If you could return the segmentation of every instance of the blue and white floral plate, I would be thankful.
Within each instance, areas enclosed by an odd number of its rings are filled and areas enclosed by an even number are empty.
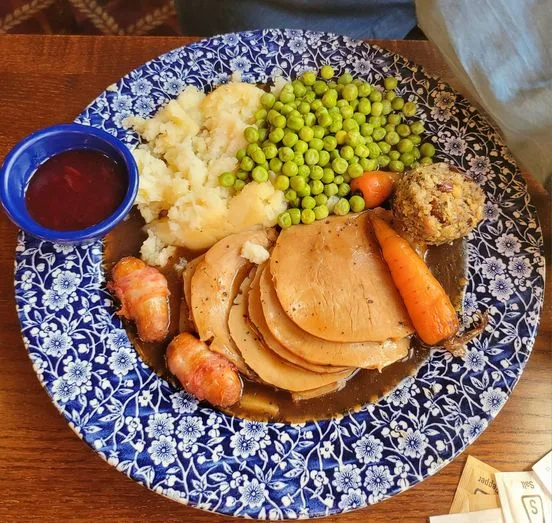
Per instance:
[[[148,488],[180,502],[223,514],[275,519],[324,516],[372,504],[395,495],[438,471],[482,433],[501,409],[521,375],[533,346],[543,297],[544,264],[541,232],[524,181],[499,135],[465,99],[412,63],[381,48],[331,34],[282,30],[266,30],[215,37],[169,52],[132,72],[99,96],[76,120],[103,129],[135,147],[138,137],[122,127],[122,119],[132,114],[151,115],[189,83],[206,90],[229,79],[232,71],[241,71],[244,81],[262,82],[276,74],[292,76],[327,63],[373,82],[390,73],[400,78],[400,94],[416,101],[439,157],[465,170],[483,186],[487,196],[486,219],[469,239],[469,283],[464,305],[464,323],[470,326],[478,309],[490,312],[486,332],[471,343],[464,360],[442,350],[434,350],[418,373],[376,404],[366,405],[360,412],[335,419],[299,424],[284,424],[252,422],[230,417],[210,408],[198,406],[196,400],[160,379],[137,357],[118,318],[102,272],[102,242],[80,247],[56,245],[21,234],[17,245],[15,278],[16,298],[24,339],[39,379],[73,430],[114,467]]]

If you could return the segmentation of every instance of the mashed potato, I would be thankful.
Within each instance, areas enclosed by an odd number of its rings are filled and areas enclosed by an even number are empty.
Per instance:
[[[237,166],[236,151],[247,145],[242,133],[254,120],[254,114],[258,108],[263,91],[251,84],[234,82],[219,87],[207,95],[192,86],[186,87],[178,98],[168,103],[153,117],[147,120],[139,117],[128,118],[125,123],[135,129],[145,142],[133,152],[140,174],[140,183],[136,203],[147,224],[148,237],[141,249],[142,258],[149,264],[164,265],[178,246],[194,249],[207,248],[224,236],[258,225],[271,226],[276,225],[277,217],[286,207],[283,192],[275,189],[270,182],[249,184],[239,193],[219,185],[218,177],[221,173],[234,170]]]

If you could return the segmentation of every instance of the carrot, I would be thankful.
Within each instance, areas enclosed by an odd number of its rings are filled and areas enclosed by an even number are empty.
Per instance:
[[[370,171],[365,173],[351,182],[351,190],[361,192],[365,201],[366,208],[371,209],[379,206],[391,195],[393,188],[393,179],[389,172],[381,171]]]
[[[433,275],[423,260],[412,248],[408,242],[392,229],[390,225],[380,218],[371,213],[370,219],[384,258],[390,270],[392,278],[402,298],[413,325],[420,339],[428,345],[434,345],[449,339],[455,335],[459,328],[459,322],[454,308],[448,296],[441,285]]]

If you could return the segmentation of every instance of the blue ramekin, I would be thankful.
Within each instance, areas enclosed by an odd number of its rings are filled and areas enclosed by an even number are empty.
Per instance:
[[[134,202],[138,190],[139,176],[136,163],[129,149],[118,139],[102,130],[88,126],[73,123],[57,125],[34,132],[18,143],[7,155],[0,169],[0,201],[9,218],[20,228],[29,234],[44,240],[61,243],[76,243],[103,237],[128,214]],[[128,178],[128,187],[123,201],[112,215],[95,225],[75,231],[59,231],[46,228],[37,223],[28,212],[25,201],[25,191],[32,176],[40,165],[50,158],[63,152],[84,149],[99,151],[125,167]]]

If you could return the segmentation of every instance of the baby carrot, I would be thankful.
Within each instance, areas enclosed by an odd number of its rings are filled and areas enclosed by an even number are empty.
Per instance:
[[[428,345],[435,345],[454,336],[458,332],[459,322],[455,310],[448,296],[441,285],[433,275],[423,260],[412,248],[408,242],[392,229],[388,223],[371,213],[370,219],[384,258],[390,270],[392,278],[402,298],[413,325],[420,339]]]
[[[388,199],[392,192],[393,188],[393,181],[392,174],[384,171],[372,171],[364,173],[362,176],[351,181],[351,190],[361,192],[365,201],[366,208],[370,209],[380,206],[384,201]]]

